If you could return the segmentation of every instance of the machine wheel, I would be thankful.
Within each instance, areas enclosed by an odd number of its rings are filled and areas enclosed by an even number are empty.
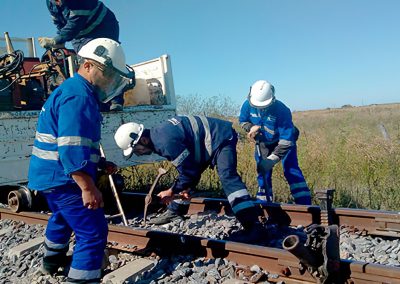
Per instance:
[[[19,212],[23,210],[27,210],[32,208],[32,196],[30,190],[27,188],[22,186],[17,190],[10,191],[8,195],[8,204],[10,208],[13,212]]]

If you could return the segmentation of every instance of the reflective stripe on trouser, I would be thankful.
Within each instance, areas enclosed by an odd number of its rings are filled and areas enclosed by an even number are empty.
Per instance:
[[[104,251],[106,245],[108,229],[103,209],[90,210],[83,206],[82,193],[80,189],[74,184],[47,191],[43,193],[47,200],[49,207],[53,213],[49,219],[45,234],[46,240],[46,245],[55,249],[63,247],[69,241],[72,231],[75,233],[76,244],[74,249],[72,262],[68,277],[77,280],[99,280],[101,276],[101,268]]]
[[[246,228],[251,227],[254,223],[258,221],[258,210],[251,198],[244,183],[242,182],[241,178],[237,172],[237,155],[236,151],[237,137],[235,134],[232,139],[218,151],[215,158],[217,170],[224,192],[232,208],[233,212],[241,224]]]
[[[291,193],[293,197],[296,204],[311,205],[311,196],[310,191],[308,187],[302,172],[298,164],[297,153],[297,147],[296,145],[290,150],[289,150],[287,154],[282,160],[283,173],[290,187]]]

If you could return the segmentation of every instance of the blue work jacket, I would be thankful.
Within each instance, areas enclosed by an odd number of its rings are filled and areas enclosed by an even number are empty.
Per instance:
[[[101,1],[95,0],[86,0],[82,1],[70,0],[63,0],[61,6],[57,6],[53,0],[46,0],[48,9],[52,17],[53,22],[57,28],[57,35],[55,38],[57,45],[74,39],[107,37],[112,39],[118,41],[119,30],[117,33],[112,32],[113,29],[119,29],[118,23],[113,12],[106,7]],[[114,33],[117,38],[110,38]]]
[[[68,79],[61,84],[50,96],[44,105],[39,115],[28,175],[28,188],[35,190],[44,190],[67,184],[75,183],[70,174],[77,171],[83,171],[96,180],[97,165],[100,159],[100,155],[99,146],[101,134],[101,125],[102,117],[99,109],[97,95],[93,86],[79,74],[75,74],[74,77]]]
[[[256,137],[268,147],[272,149],[272,154],[274,154],[281,158],[295,145],[295,137],[294,132],[295,132],[290,109],[279,100],[275,100],[273,104],[265,108],[256,108],[250,105],[249,101],[247,99],[242,105],[239,118],[239,123],[245,131],[249,132],[251,127],[255,125],[261,126],[260,131],[260,135]]]
[[[176,116],[150,130],[150,137],[155,149],[155,153],[171,161],[178,171],[179,175],[172,188],[175,193],[181,192],[197,185],[201,177],[202,172],[209,166],[213,164],[213,160],[222,146],[234,138],[235,132],[232,128],[231,122],[209,117],[199,116]]]

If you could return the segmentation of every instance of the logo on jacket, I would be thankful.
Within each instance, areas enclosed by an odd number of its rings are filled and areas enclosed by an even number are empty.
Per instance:
[[[167,120],[175,126],[179,124],[180,124],[180,120],[179,122],[176,118],[172,118]]]

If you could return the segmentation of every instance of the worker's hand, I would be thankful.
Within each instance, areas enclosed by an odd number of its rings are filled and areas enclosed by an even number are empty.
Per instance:
[[[264,159],[259,162],[257,166],[257,168],[258,172],[265,173],[271,170],[279,161],[280,160],[279,157],[273,154],[271,154],[271,155],[266,158],[268,159]]]
[[[174,193],[172,189],[173,188],[169,188],[169,189],[162,191],[156,195],[161,198],[161,203],[166,204],[168,204],[172,202],[173,201]]]
[[[104,173],[108,175],[111,175],[117,172],[118,171],[118,167],[115,163],[108,161],[106,161],[105,164]]]
[[[82,193],[83,205],[89,209],[96,209],[104,207],[104,204],[102,194],[96,187],[91,187],[93,188],[90,188],[82,190]]]
[[[179,197],[183,200],[189,200],[191,197],[189,191],[190,190],[183,190],[183,191],[179,193]]]
[[[258,134],[261,127],[262,126],[257,125],[253,125],[250,129],[250,130],[247,135],[248,139],[253,142],[255,141],[255,138],[257,134]]]
[[[54,38],[44,37],[39,37],[38,39],[40,46],[47,49],[54,48],[64,48],[65,46],[65,44],[63,43],[58,44],[56,43]]]

